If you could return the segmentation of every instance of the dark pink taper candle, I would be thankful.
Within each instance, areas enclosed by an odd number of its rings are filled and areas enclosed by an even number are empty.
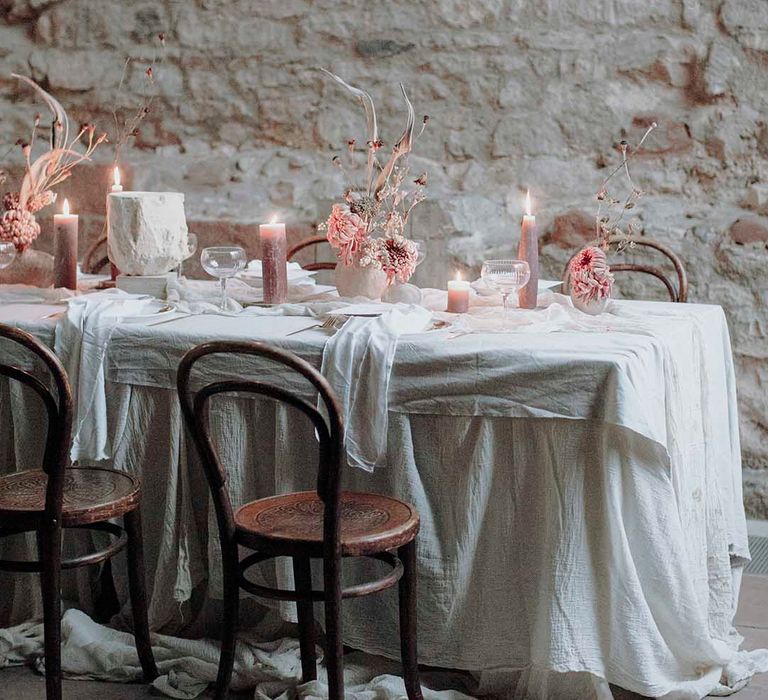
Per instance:
[[[272,221],[268,224],[260,225],[260,238],[261,246],[264,302],[270,304],[280,304],[286,302],[288,289],[287,278],[287,246],[285,224]]]
[[[68,202],[65,198],[62,213],[53,216],[54,224],[54,287],[59,288],[77,289],[77,261],[78,239],[78,215],[70,215]]]
[[[526,214],[523,218],[519,248],[518,258],[527,262],[530,269],[530,277],[528,282],[519,292],[519,308],[535,309],[537,305],[539,270],[539,256],[537,231],[535,217],[531,213],[530,191],[526,197]]]

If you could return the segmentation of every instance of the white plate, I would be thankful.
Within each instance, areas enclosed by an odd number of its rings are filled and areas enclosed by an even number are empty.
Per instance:
[[[176,313],[176,308],[171,304],[158,300],[155,304],[157,309],[144,314],[128,316],[122,318],[122,323],[142,323],[142,322],[158,320]]]
[[[351,304],[348,306],[331,311],[328,315],[333,316],[344,316],[349,317],[353,316],[370,317],[380,316],[387,311],[391,306],[375,302],[373,303],[365,303]]]

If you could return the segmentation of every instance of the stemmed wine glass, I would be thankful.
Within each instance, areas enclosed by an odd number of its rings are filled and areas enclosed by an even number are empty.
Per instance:
[[[483,263],[481,270],[481,276],[484,282],[488,287],[498,290],[502,295],[504,311],[508,311],[508,298],[511,293],[517,291],[526,285],[530,278],[530,271],[528,263],[523,260],[488,260]]]
[[[226,311],[227,301],[226,285],[228,279],[236,275],[245,268],[247,261],[245,249],[235,246],[217,246],[203,248],[201,255],[201,265],[208,274],[220,280],[221,290],[220,302],[219,306],[221,311]]]
[[[0,241],[0,269],[5,269],[13,263],[17,254],[17,250],[15,244],[9,241]]]

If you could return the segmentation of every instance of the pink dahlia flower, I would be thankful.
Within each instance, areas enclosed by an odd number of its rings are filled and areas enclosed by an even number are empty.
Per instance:
[[[338,255],[343,264],[347,266],[352,263],[362,243],[367,237],[365,222],[358,214],[351,212],[347,205],[339,204],[334,204],[327,222],[327,238],[331,246],[339,250]]]
[[[569,266],[570,276],[570,283],[573,294],[584,301],[595,301],[610,297],[612,290],[614,278],[610,271],[605,253],[602,249],[595,247],[586,247],[574,257]]]

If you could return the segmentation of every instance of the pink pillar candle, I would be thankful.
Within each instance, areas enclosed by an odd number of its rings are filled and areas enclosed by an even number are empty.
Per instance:
[[[448,295],[447,311],[451,313],[464,313],[468,311],[469,303],[470,283],[466,280],[457,279],[455,280],[450,280],[447,285]]]
[[[280,304],[286,302],[288,290],[287,277],[287,246],[285,224],[272,221],[268,224],[260,225],[260,237],[262,256],[262,266],[264,302],[270,304]]]
[[[62,287],[74,290],[77,289],[78,216],[69,214],[68,200],[64,199],[63,214],[54,215],[54,287],[58,288]]]
[[[530,270],[530,277],[528,282],[519,292],[519,308],[535,309],[537,305],[539,270],[539,260],[538,237],[535,217],[531,213],[530,191],[526,197],[526,214],[523,218],[518,254],[518,258],[527,262]]]

